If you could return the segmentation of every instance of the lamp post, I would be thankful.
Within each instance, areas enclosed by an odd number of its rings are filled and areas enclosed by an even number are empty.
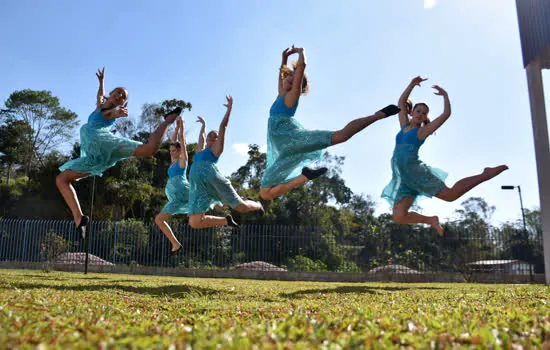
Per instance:
[[[524,236],[525,244],[528,244],[528,235],[527,231],[525,218],[523,204],[521,192],[521,188],[519,185],[517,186],[503,185],[505,186],[501,186],[501,189],[506,190],[512,190],[516,188],[518,189],[518,190],[520,201],[521,210],[523,222],[524,232]],[[533,276],[532,265],[530,261],[529,264],[529,271],[532,282],[534,279],[534,274]]]
[[[512,190],[515,188],[519,189],[518,190],[520,201],[521,210],[523,222],[524,232],[527,233],[525,217],[524,213],[523,200],[522,202],[521,188],[518,184],[518,186],[511,186],[507,185],[509,186],[501,186],[501,189],[506,190]]]

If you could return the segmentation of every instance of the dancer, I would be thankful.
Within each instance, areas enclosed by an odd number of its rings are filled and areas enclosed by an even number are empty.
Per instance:
[[[283,51],[282,60],[279,76],[278,96],[271,108],[268,124],[267,149],[267,166],[263,174],[260,192],[260,196],[265,200],[271,200],[286,193],[292,189],[325,174],[328,170],[325,166],[314,170],[309,167],[312,163],[320,160],[324,151],[327,147],[345,142],[357,133],[376,121],[398,113],[400,109],[394,105],[390,105],[370,116],[353,120],[342,129],[337,131],[307,130],[294,118],[300,96],[307,93],[309,89],[308,77],[305,73],[306,61],[304,49],[292,47]],[[290,69],[287,65],[288,57],[295,53],[299,54],[298,62],[294,64],[294,69]]]
[[[226,204],[239,212],[244,213],[252,211],[259,211],[262,216],[265,211],[260,203],[240,197],[233,188],[229,180],[222,175],[216,164],[224,149],[225,134],[232,108],[233,99],[228,95],[225,114],[218,131],[210,131],[206,137],[206,123],[203,118],[198,117],[198,121],[202,124],[196,153],[190,171],[189,222],[191,227],[198,228],[227,225],[231,227],[239,227],[230,214],[225,217],[208,216],[204,214],[209,210]]]
[[[168,174],[169,178],[165,188],[165,192],[168,199],[168,203],[163,208],[160,213],[156,216],[155,221],[161,230],[170,241],[172,245],[171,256],[182,250],[182,246],[173,233],[167,221],[172,215],[188,213],[189,188],[190,186],[186,174],[187,172],[188,158],[186,142],[184,132],[184,122],[183,117],[178,117],[177,122],[176,129],[172,137],[172,141],[170,145],[170,152],[171,164],[168,170]]]
[[[128,92],[124,87],[116,87],[106,98],[104,90],[104,68],[95,73],[99,80],[99,88],[97,98],[97,106],[93,113],[88,117],[88,122],[80,128],[80,138],[81,156],[64,164],[59,168],[62,172],[56,177],[56,184],[61,194],[72,212],[73,218],[80,234],[84,239],[89,221],[89,216],[83,215],[75,190],[71,183],[91,175],[102,176],[103,172],[115,165],[118,161],[132,157],[151,157],[159,148],[168,126],[173,123],[180,112],[180,107],[165,116],[165,120],[151,135],[147,144],[121,137],[114,134],[110,131],[110,127],[114,124],[117,118],[128,116],[127,102]]]
[[[505,165],[485,168],[481,174],[465,178],[457,182],[452,188],[448,188],[444,181],[448,175],[443,171],[426,165],[419,159],[418,154],[420,148],[428,137],[441,127],[451,114],[451,107],[447,92],[437,85],[433,86],[436,95],[443,96],[444,100],[444,111],[439,117],[432,121],[428,119],[429,108],[426,104],[421,102],[414,105],[410,113],[411,119],[407,112],[407,100],[414,87],[427,80],[417,76],[411,82],[401,96],[398,103],[400,108],[399,117],[401,129],[396,137],[396,144],[391,162],[392,172],[392,180],[384,189],[382,195],[393,207],[393,217],[396,222],[403,224],[423,223],[431,225],[440,235],[444,235],[444,228],[440,225],[438,216],[425,216],[415,212],[409,211],[410,207],[417,202],[420,197],[430,197],[434,196],[448,202],[454,201],[479,184],[493,178],[509,168]]]

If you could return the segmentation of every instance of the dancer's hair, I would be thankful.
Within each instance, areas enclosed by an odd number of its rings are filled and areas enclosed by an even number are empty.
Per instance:
[[[281,79],[285,79],[287,75],[295,71],[297,65],[297,61],[293,61],[292,64],[292,69],[287,65],[283,66],[281,69]],[[309,91],[310,87],[310,82],[308,78],[308,76],[306,72],[304,72],[304,74],[302,82],[302,89],[301,94],[306,96]]]

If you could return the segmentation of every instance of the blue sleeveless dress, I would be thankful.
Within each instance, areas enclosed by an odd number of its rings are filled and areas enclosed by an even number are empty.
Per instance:
[[[332,139],[333,131],[311,130],[305,129],[294,117],[298,104],[292,108],[288,108],[284,103],[284,94],[274,102],[270,110],[270,116],[268,122],[267,149],[267,165],[262,177],[261,187],[264,188],[286,183],[296,178],[301,175],[302,168],[322,159],[323,154],[326,148],[330,146]]]
[[[190,185],[186,178],[187,166],[180,168],[179,161],[175,161],[168,169],[168,174],[169,178],[165,187],[165,192],[169,202],[160,211],[171,215],[180,214],[187,214],[188,212],[189,193]]]
[[[64,164],[59,168],[61,171],[72,170],[90,176],[102,176],[103,172],[115,165],[118,161],[129,158],[133,155],[135,151],[142,143],[124,137],[118,136],[111,132],[110,127],[115,123],[116,119],[109,120],[103,117],[100,109],[90,115],[87,123],[82,126],[80,130],[80,142],[81,150],[80,157]]]
[[[442,170],[428,166],[421,161],[418,155],[420,147],[424,144],[424,140],[419,140],[417,135],[420,128],[416,128],[403,132],[407,125],[400,130],[396,137],[396,144],[391,162],[392,172],[392,180],[384,189],[381,197],[387,200],[392,207],[404,198],[409,197],[415,198],[413,205],[417,203],[423,197],[431,197],[441,191],[445,186],[445,180],[448,174]]]
[[[240,196],[236,192],[227,178],[223,176],[217,166],[218,158],[214,156],[210,148],[207,148],[202,151],[195,154],[189,176],[190,181],[189,204],[189,215],[204,213],[218,205],[229,204],[233,209],[242,203]]]

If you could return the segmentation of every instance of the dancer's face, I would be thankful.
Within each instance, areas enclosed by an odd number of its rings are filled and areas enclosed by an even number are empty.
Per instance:
[[[124,104],[128,98],[128,93],[126,89],[122,88],[115,88],[110,94],[107,100],[117,106],[120,106]]]
[[[291,90],[294,78],[294,72],[292,71],[293,72],[286,73],[283,79],[283,90],[286,92]]]
[[[207,147],[211,147],[214,145],[218,138],[218,132],[216,131],[213,131],[209,132],[206,139],[206,143]]]
[[[171,145],[170,148],[170,153],[171,161],[174,162],[178,160],[179,160],[180,156],[181,150],[176,147]]]
[[[412,112],[412,123],[416,125],[420,125],[428,119],[428,117],[429,109],[424,105],[420,104],[415,106]]]

